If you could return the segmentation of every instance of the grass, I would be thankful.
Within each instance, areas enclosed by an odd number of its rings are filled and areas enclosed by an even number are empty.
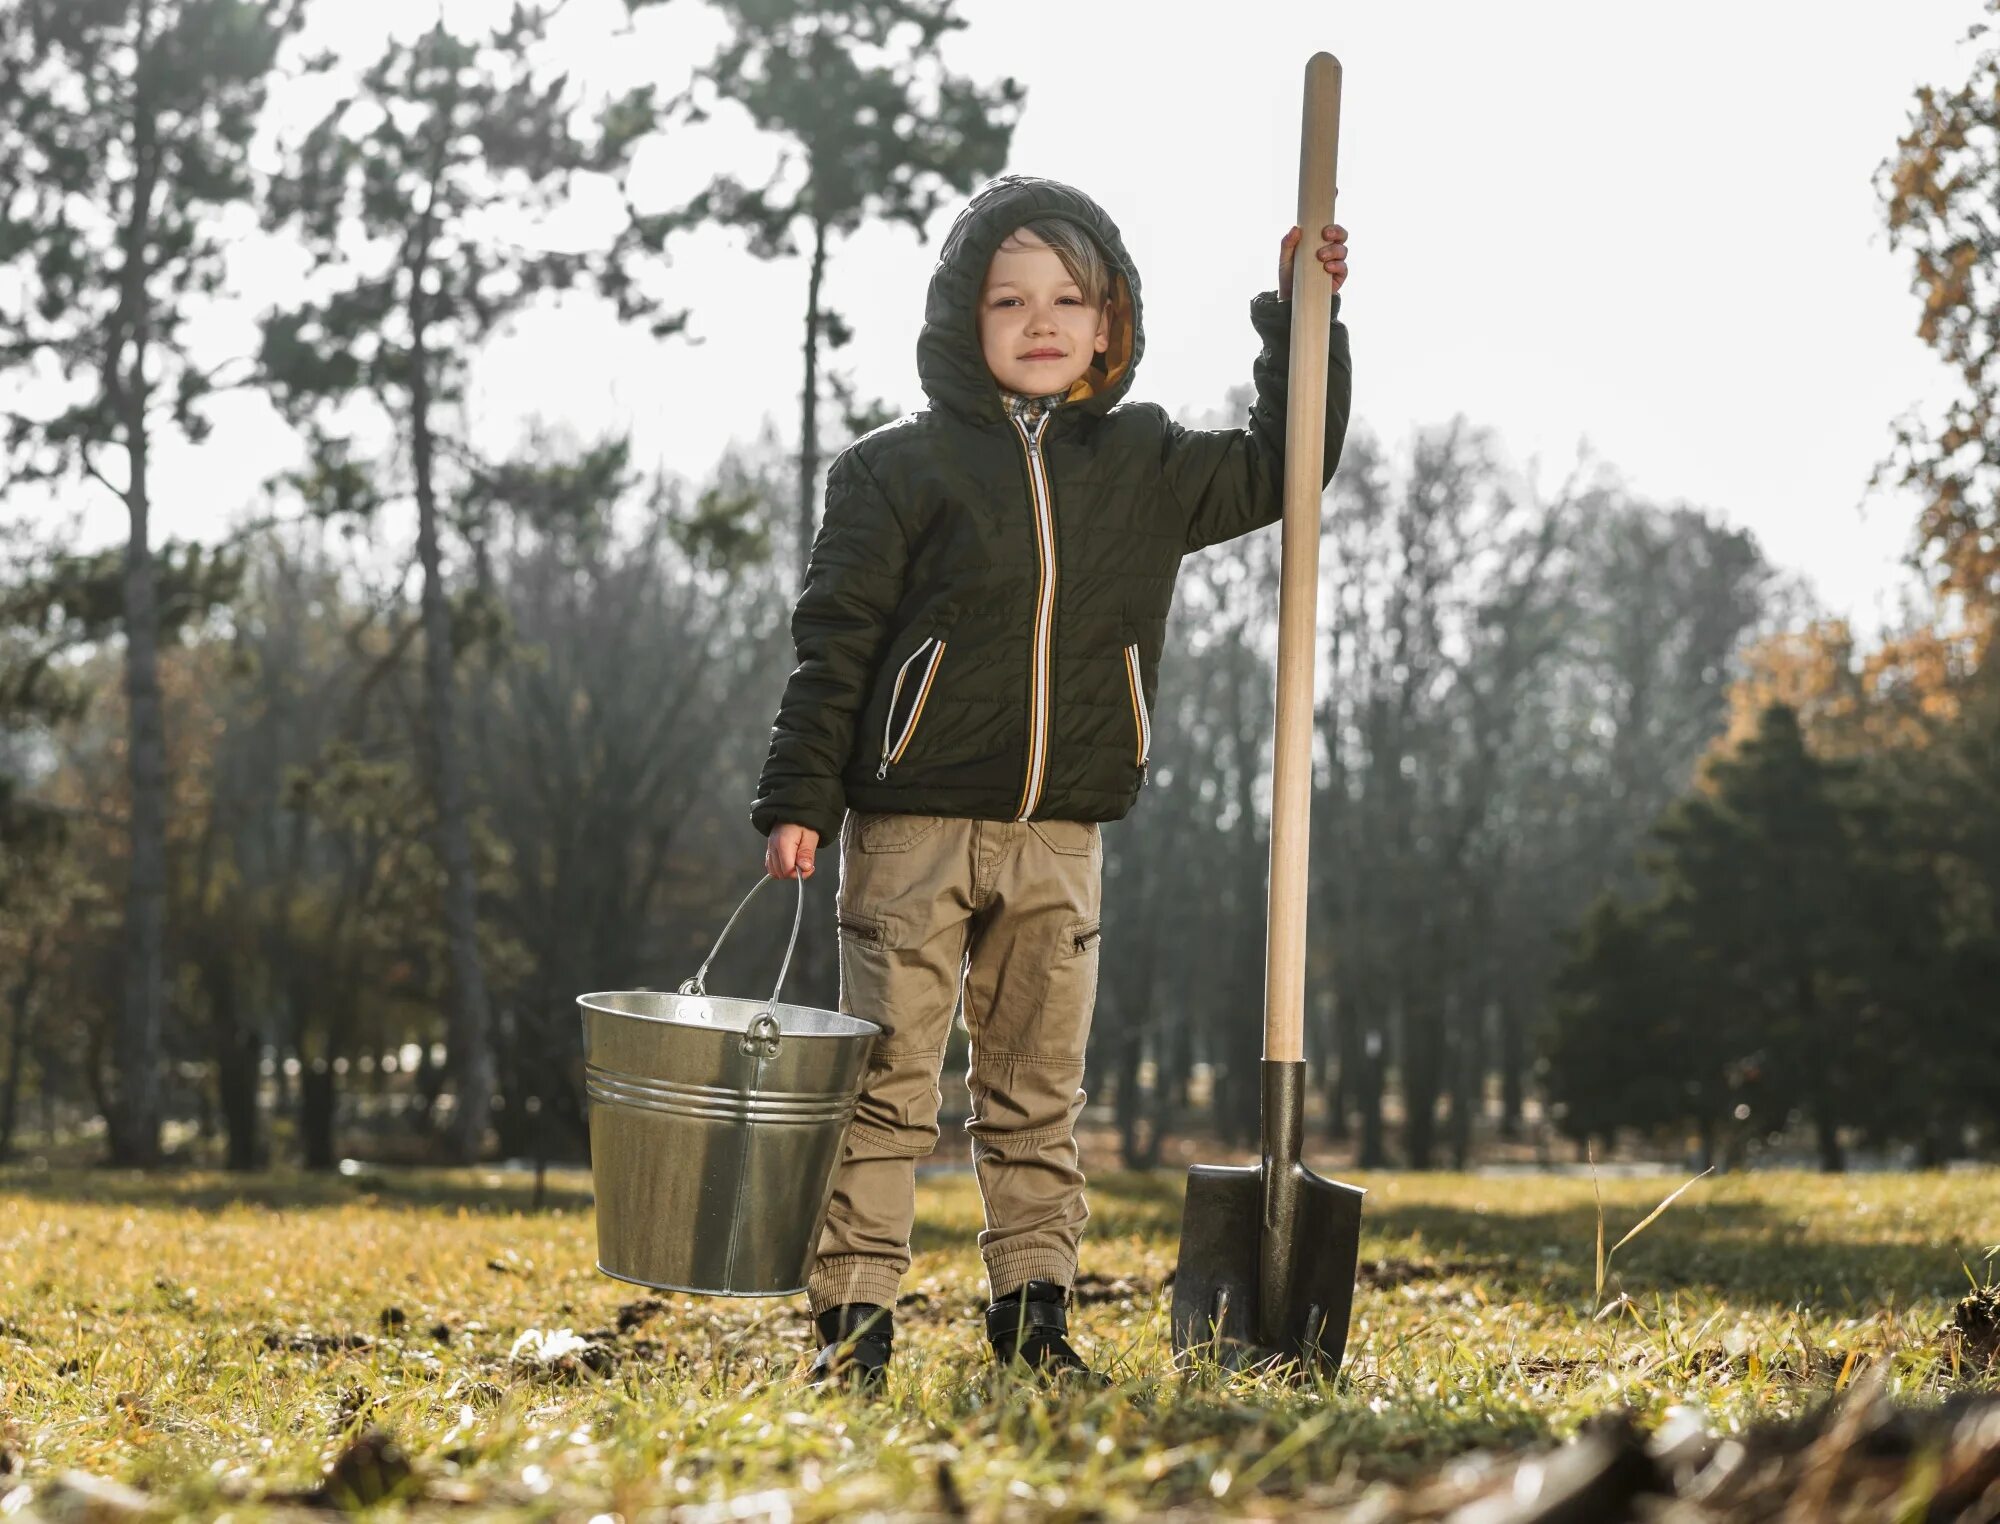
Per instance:
[[[801,1298],[734,1302],[648,1293],[596,1273],[587,1177],[557,1176],[548,1210],[529,1214],[527,1182],[478,1172],[231,1178],[0,1170],[0,1489],[76,1470],[129,1484],[185,1516],[271,1517],[292,1510],[370,1426],[402,1446],[414,1476],[376,1509],[384,1517],[466,1512],[524,1517],[819,1520],[858,1515],[1139,1518],[1321,1510],[1374,1495],[1378,1509],[1455,1456],[1563,1439],[1605,1409],[1631,1409],[1645,1425],[1682,1406],[1721,1432],[1809,1411],[1866,1371],[1906,1402],[2000,1384],[1961,1363],[1939,1331],[1973,1280],[1988,1280],[2000,1212],[2000,1173],[1835,1178],[1762,1174],[1703,1179],[1615,1253],[1600,1300],[1597,1255],[1657,1207],[1673,1180],[1602,1181],[1604,1239],[1590,1179],[1373,1176],[1348,1364],[1332,1384],[1171,1370],[1166,1329],[1183,1181],[1170,1174],[1093,1179],[1076,1341],[1121,1383],[1110,1393],[1047,1394],[991,1380],[980,1339],[979,1198],[969,1177],[925,1180],[888,1401],[875,1407],[800,1390],[794,1376],[812,1350]],[[573,1329],[596,1347],[542,1367],[510,1357],[527,1330]]]

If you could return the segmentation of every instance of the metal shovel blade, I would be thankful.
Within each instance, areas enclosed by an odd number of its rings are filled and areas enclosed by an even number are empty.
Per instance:
[[[1171,1316],[1172,1346],[1177,1355],[1199,1350],[1231,1369],[1289,1359],[1331,1377],[1344,1357],[1359,1256],[1362,1189],[1319,1177],[1299,1161],[1304,1077],[1302,1062],[1264,1064],[1264,1160],[1259,1166],[1192,1166],[1188,1182]]]

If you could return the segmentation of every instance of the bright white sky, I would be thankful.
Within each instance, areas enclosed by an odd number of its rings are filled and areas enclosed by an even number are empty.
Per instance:
[[[1915,510],[1887,493],[1862,501],[1897,414],[1946,394],[1949,377],[1916,338],[1907,253],[1890,252],[1871,176],[1902,130],[1915,86],[1963,80],[1978,0],[1901,0],[1866,26],[1815,0],[1607,5],[1598,0],[1373,4],[1168,0],[962,0],[970,28],[947,41],[954,68],[1028,87],[1008,169],[1066,179],[1093,194],[1117,221],[1145,279],[1148,344],[1134,394],[1178,410],[1211,408],[1250,368],[1249,295],[1273,283],[1277,241],[1293,219],[1302,64],[1319,47],[1345,65],[1338,215],[1352,239],[1343,317],[1352,332],[1358,418],[1393,441],[1462,410],[1554,487],[1584,440],[1641,494],[1713,508],[1756,531],[1773,561],[1806,574],[1827,606],[1871,626],[1890,611]],[[750,260],[739,235],[709,229],[673,243],[672,298],[694,308],[694,344],[621,331],[582,304],[524,321],[480,362],[475,427],[488,448],[503,448],[536,413],[594,431],[616,420],[634,427],[642,455],[696,477],[771,412],[788,435],[796,426],[805,265]],[[925,282],[956,202],[940,211],[929,245],[900,228],[872,227],[834,251],[827,298],[855,323],[857,340],[839,356],[868,395],[919,405],[913,354]],[[165,533],[210,535],[254,504],[258,482],[295,459],[293,439],[261,400],[230,401],[208,446],[168,451],[158,496]],[[671,0],[622,37],[619,0],[574,0],[562,23],[580,76],[617,87],[651,78],[674,93],[724,33],[700,0]],[[777,154],[733,108],[658,143],[634,186],[643,205],[671,205],[723,168],[760,180]],[[318,7],[323,36],[364,62],[389,32],[421,29],[436,8],[403,0],[341,0]],[[243,311],[211,331],[251,343],[248,316],[297,277],[296,262],[264,254],[242,272]],[[453,21],[493,12],[499,0],[445,0]],[[88,521],[93,540],[120,533],[116,511],[101,504]],[[287,104],[302,123],[317,101],[298,87]]]

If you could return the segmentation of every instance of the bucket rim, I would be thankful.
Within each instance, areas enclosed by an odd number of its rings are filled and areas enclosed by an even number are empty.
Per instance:
[[[803,1294],[808,1288],[804,1284],[790,1288],[747,1290],[736,1290],[689,1286],[665,1282],[648,1280],[608,1267],[600,1257],[595,1265],[600,1273],[627,1283],[652,1289],[692,1295],[737,1298],[764,1298],[785,1297]]]
[[[674,990],[603,990],[584,993],[574,998],[578,1007],[610,1016],[681,1027],[696,1031],[719,1030],[705,1023],[690,1021],[668,1014],[637,1011],[600,1003],[608,997],[650,996],[677,999],[699,998],[745,1005],[805,1012],[839,1022],[852,1023],[856,1030],[842,1031],[786,1031],[781,1035],[785,1042],[805,1041],[851,1042],[860,1037],[882,1036],[887,1028],[867,1017],[787,1002],[773,1002],[756,998],[723,995],[687,996]]]

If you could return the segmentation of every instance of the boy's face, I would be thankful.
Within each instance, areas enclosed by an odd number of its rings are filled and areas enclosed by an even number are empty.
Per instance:
[[[1015,392],[1036,395],[1066,391],[1089,367],[1095,354],[1109,347],[1109,311],[1085,305],[1082,292],[1053,249],[1025,228],[1009,236],[992,257],[980,295],[979,330],[985,362],[999,385]]]

